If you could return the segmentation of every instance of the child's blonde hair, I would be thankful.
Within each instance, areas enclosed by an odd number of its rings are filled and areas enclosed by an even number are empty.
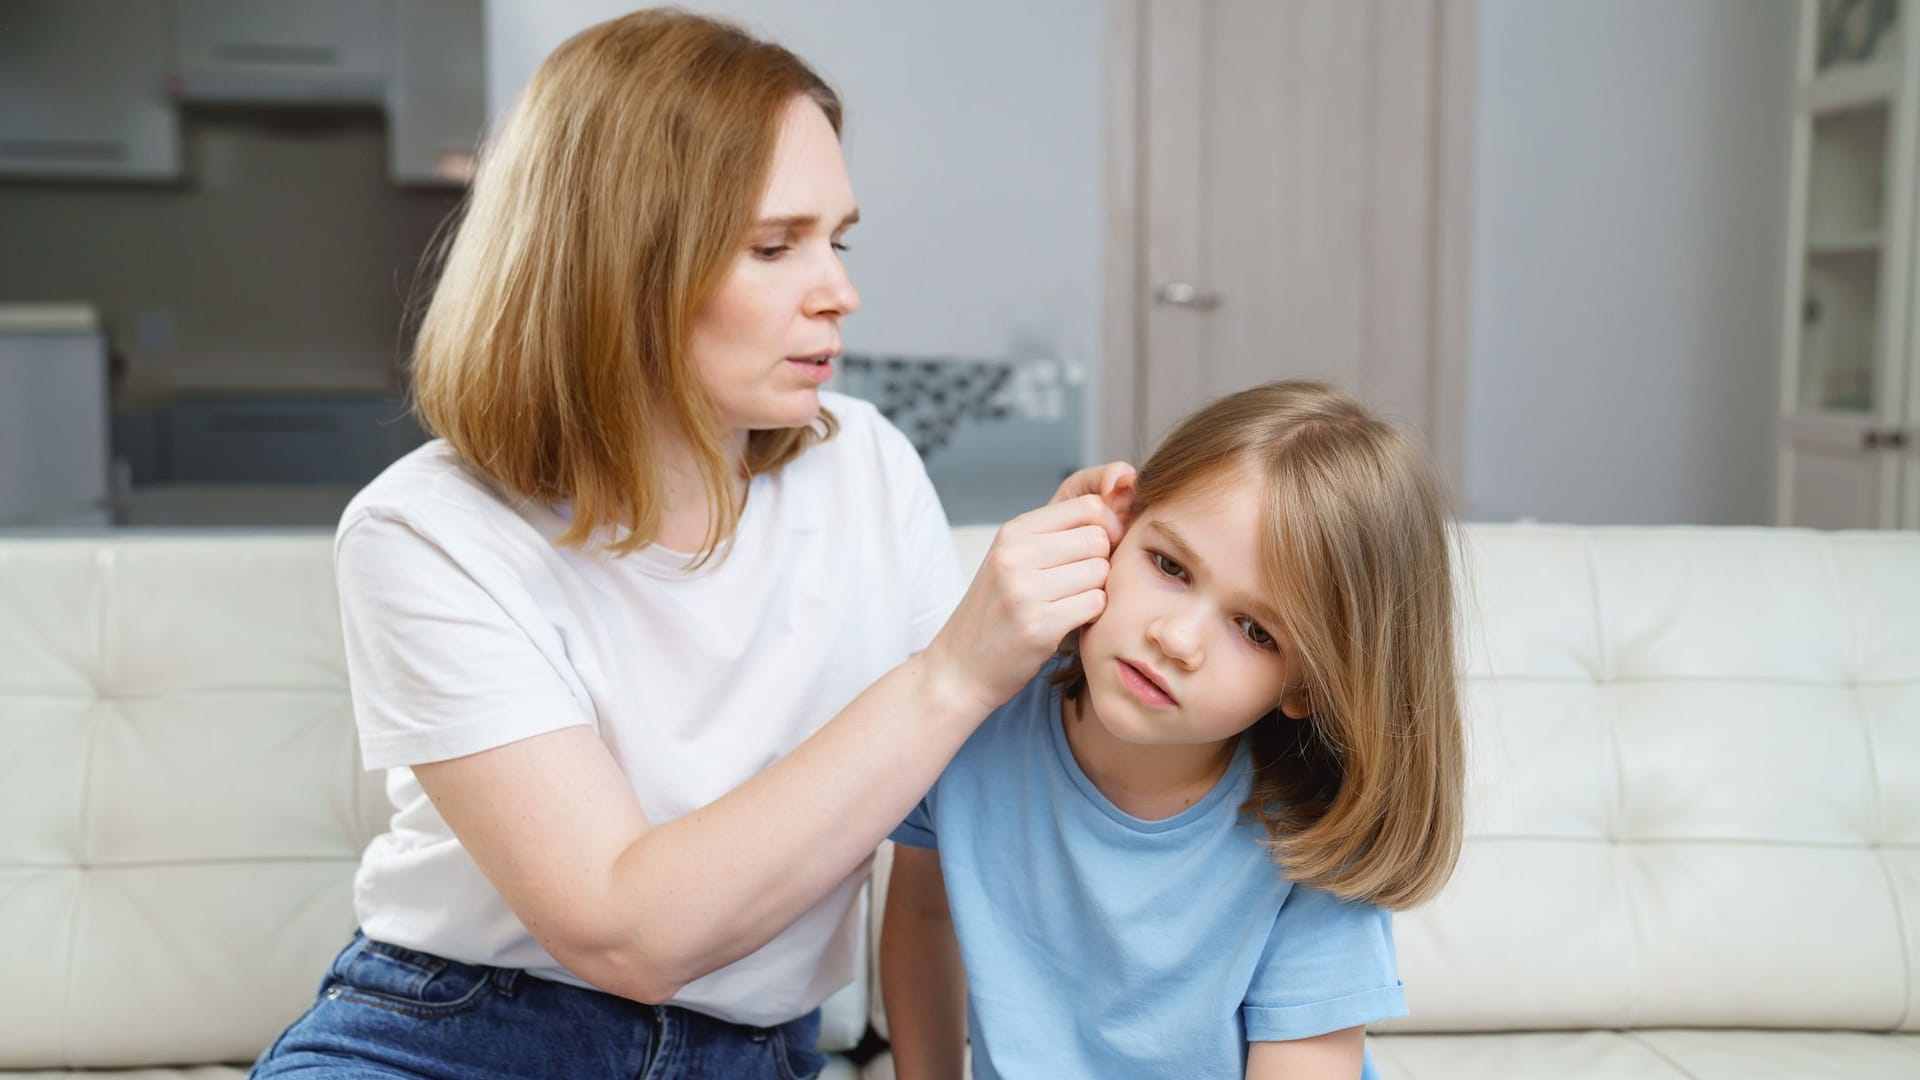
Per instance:
[[[1246,810],[1265,826],[1271,854],[1289,878],[1349,898],[1401,909],[1433,897],[1451,874],[1462,838],[1464,752],[1454,635],[1451,512],[1443,484],[1426,454],[1410,439],[1334,387],[1306,380],[1269,383],[1219,399],[1180,422],[1139,470],[1130,514],[1248,468],[1264,478],[1263,577],[1302,668],[1313,715],[1295,722],[1276,710],[1250,728],[1256,771]],[[1086,686],[1076,657],[1060,678],[1068,695],[1077,696]]]
[[[711,513],[702,562],[738,524],[721,423],[686,353],[691,325],[747,243],[787,107],[798,97],[815,102],[838,134],[842,107],[829,85],[792,53],[720,21],[667,8],[637,12],[590,27],[562,44],[541,64],[515,108],[484,149],[462,221],[441,253],[442,269],[413,351],[413,388],[417,414],[471,465],[520,497],[571,504],[571,526],[559,542],[581,546],[607,525],[627,530],[609,549],[624,553],[652,542],[666,502],[660,448],[669,437],[689,443],[701,470]],[[815,426],[750,432],[745,464],[748,473],[775,470],[836,429],[824,409]]]

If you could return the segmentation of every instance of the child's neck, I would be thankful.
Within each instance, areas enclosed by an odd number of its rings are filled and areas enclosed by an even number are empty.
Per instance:
[[[1159,820],[1176,815],[1200,800],[1215,786],[1232,761],[1239,735],[1217,742],[1183,745],[1139,745],[1118,740],[1100,723],[1084,693],[1076,700],[1062,700],[1061,718],[1068,745],[1079,765],[1101,794],[1126,814],[1145,820]]]

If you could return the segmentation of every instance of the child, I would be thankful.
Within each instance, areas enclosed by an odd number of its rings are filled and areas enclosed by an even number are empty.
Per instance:
[[[882,978],[899,1080],[958,1075],[968,1027],[976,1077],[1373,1077],[1363,1026],[1406,1013],[1387,913],[1431,898],[1449,877],[1460,846],[1463,773],[1446,500],[1432,466],[1410,441],[1335,389],[1312,382],[1275,382],[1226,397],[1185,420],[1141,469],[1109,574],[1105,612],[971,738],[892,839],[898,841],[881,942]]]

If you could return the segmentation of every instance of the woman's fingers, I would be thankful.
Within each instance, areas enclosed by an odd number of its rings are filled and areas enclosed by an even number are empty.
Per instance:
[[[1067,530],[1017,536],[1009,540],[1008,556],[1019,565],[1038,570],[1045,570],[1094,558],[1104,559],[1112,549],[1108,535],[1102,527],[1095,525],[1083,525]]]
[[[1085,495],[1096,495],[1111,505],[1116,495],[1130,494],[1135,471],[1133,466],[1125,462],[1115,461],[1078,470],[1063,481],[1050,501],[1054,503],[1064,502]],[[1125,506],[1121,505],[1114,508],[1124,513]]]
[[[1040,593],[1047,601],[1058,604],[1088,591],[1102,591],[1110,569],[1109,561],[1103,557],[1086,559],[1044,570],[1039,575]]]
[[[1070,633],[1099,618],[1106,605],[1107,593],[1102,587],[1075,594],[1060,601],[1061,608],[1069,625],[1066,632]]]
[[[1124,532],[1124,525],[1119,517],[1099,495],[1086,494],[1061,502],[1055,502],[1017,517],[1001,529],[1002,538],[1010,534],[1036,534],[1068,531],[1084,525],[1097,525],[1107,534],[1109,547],[1117,545]]]
[[[952,685],[965,687],[989,707],[1005,701],[1027,681],[1066,636],[1104,611],[1108,556],[1122,534],[1121,522],[1104,498],[1087,493],[1022,515],[1002,526],[966,594],[928,650],[952,673]]]

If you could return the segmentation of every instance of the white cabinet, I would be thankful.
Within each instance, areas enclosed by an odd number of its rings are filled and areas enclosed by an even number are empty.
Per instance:
[[[486,117],[482,0],[5,0],[0,13],[0,176],[57,179],[173,180],[183,177],[179,109],[191,104],[308,106],[363,105],[383,108],[388,120],[389,176],[399,184],[459,186],[467,180]]]
[[[176,110],[168,95],[171,0],[7,0],[0,25],[0,176],[116,180],[170,180],[181,176],[180,134]]]
[[[174,67],[179,94],[184,100],[216,103],[381,104],[390,72],[392,0],[175,0]]]
[[[1775,517],[1778,523],[1829,528],[1920,528],[1920,454],[1916,454],[1916,427],[1920,425],[1920,340],[1912,321],[1920,311],[1920,248],[1916,248],[1916,168],[1920,166],[1920,23],[1911,0],[1803,0],[1794,110],[1794,146],[1783,337]]]
[[[485,117],[483,11],[480,0],[175,0],[174,62],[178,92],[184,101],[230,104],[369,104],[384,108],[388,118],[389,176],[401,184],[461,184],[468,178]]]
[[[386,96],[389,148],[389,174],[401,184],[463,184],[470,176],[474,155],[485,125],[484,14],[480,0],[399,0],[395,11],[393,72]]]
[[[108,378],[105,341],[95,309],[82,305],[0,304],[0,526],[95,526],[109,524],[108,467]]]

